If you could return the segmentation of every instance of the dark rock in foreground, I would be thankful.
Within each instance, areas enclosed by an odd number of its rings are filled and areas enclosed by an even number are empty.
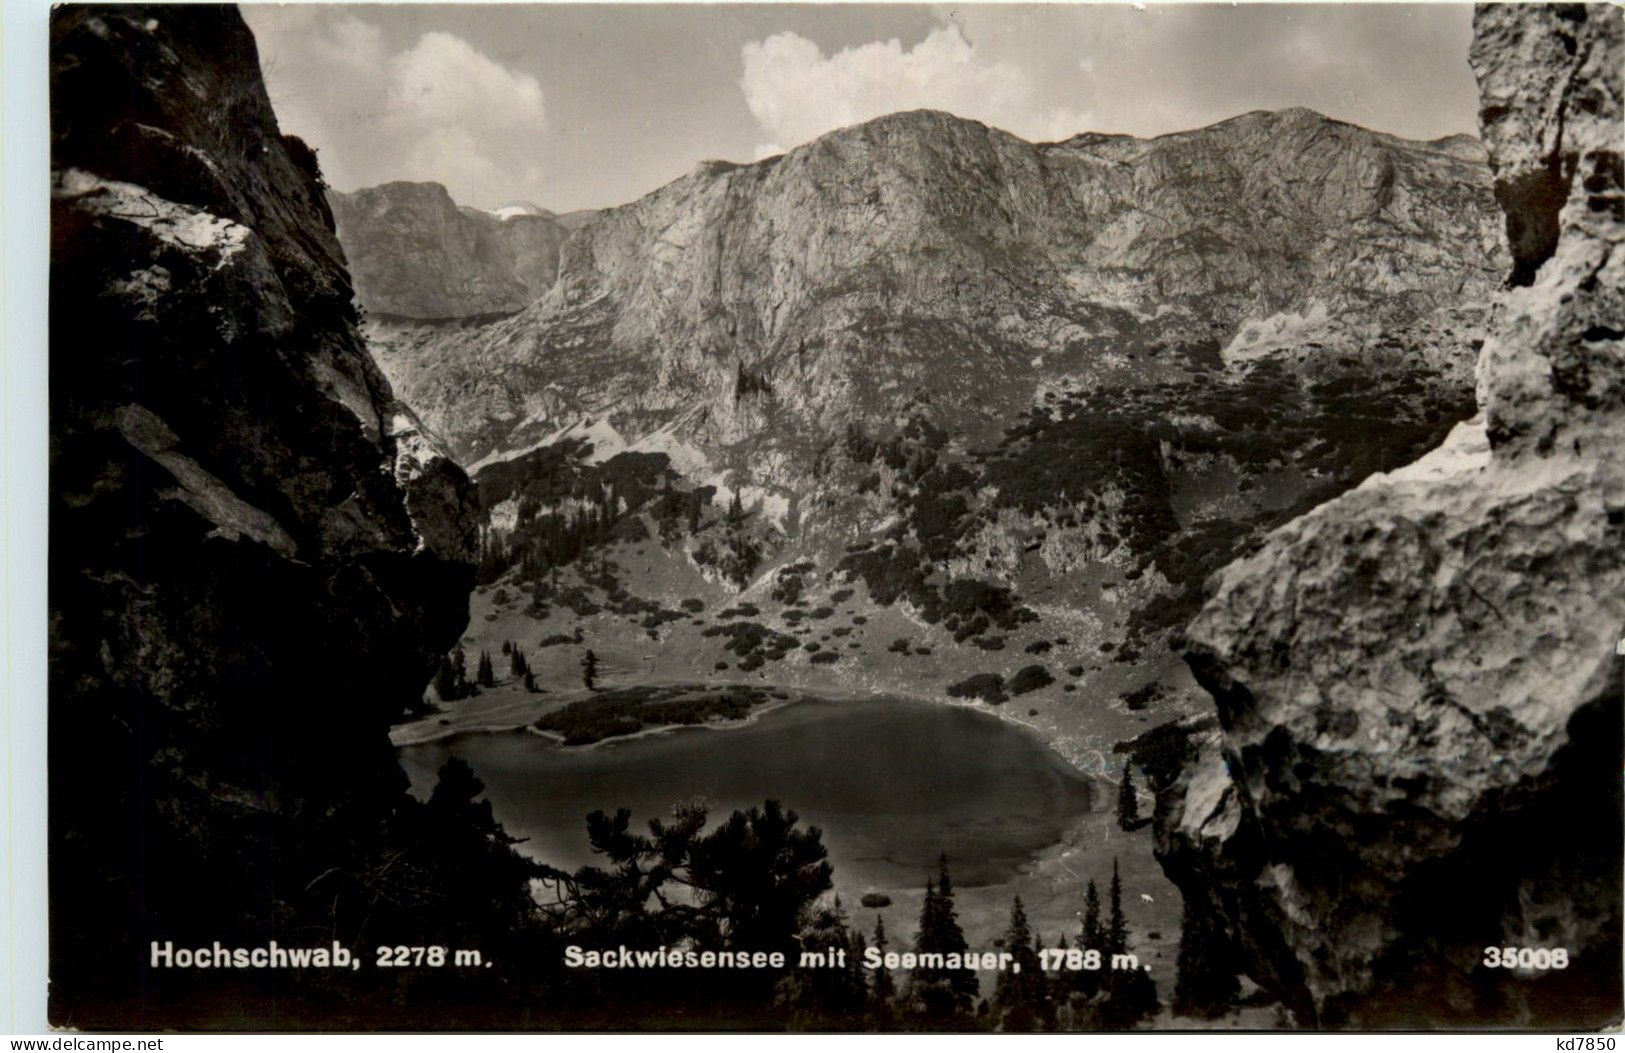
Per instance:
[[[147,974],[147,941],[243,946],[351,938],[379,901],[359,891],[359,877],[403,792],[386,725],[413,701],[465,625],[474,535],[468,482],[377,372],[358,335],[348,278],[311,150],[280,133],[260,78],[254,40],[233,7],[57,7],[51,23],[53,128],[51,317],[50,690],[52,1021],[77,1026],[148,1026],[164,1017],[143,1017],[191,977]],[[240,1026],[249,1018],[206,1003],[193,1008],[214,1026]],[[127,1012],[103,1008],[141,991]]]

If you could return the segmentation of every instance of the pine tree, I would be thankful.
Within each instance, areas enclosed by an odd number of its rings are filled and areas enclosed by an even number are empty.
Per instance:
[[[935,943],[939,929],[938,915],[940,910],[934,878],[927,876],[926,883],[913,949],[918,953],[928,953],[937,950]],[[914,969],[910,979],[915,982],[930,981],[936,979],[935,970],[928,967]]]
[[[510,640],[504,638],[501,648],[501,653],[504,655],[510,655],[512,652],[512,644]]]
[[[1106,982],[1106,997],[1100,1008],[1102,1024],[1108,1029],[1116,1031],[1129,1030],[1156,1013],[1159,1003],[1155,983],[1144,968],[1137,965],[1132,968],[1114,969],[1108,974]]]
[[[1130,761],[1125,760],[1119,788],[1117,807],[1117,821],[1120,828],[1128,832],[1135,829],[1139,826],[1138,802],[1137,794],[1132,781],[1132,767]]]
[[[1122,908],[1122,888],[1117,858],[1114,857],[1113,874],[1109,889],[1109,920],[1105,931],[1103,953],[1108,959],[1111,955],[1125,953],[1128,949],[1128,928]]]
[[[1104,953],[1105,936],[1101,921],[1101,902],[1096,883],[1091,879],[1086,886],[1085,908],[1080,935],[1080,950],[1087,952],[1091,950]],[[1087,997],[1096,993],[1100,986],[1100,973],[1096,970],[1078,970],[1072,976],[1074,989]]]
[[[954,1015],[958,1009],[955,996],[941,970],[928,966],[920,966],[911,971],[909,979],[909,1001],[913,1009],[930,1018],[940,1019]],[[936,953],[939,949],[941,905],[933,878],[928,877],[914,942],[914,951],[919,954]]]
[[[595,689],[598,670],[598,660],[595,652],[588,648],[582,660],[583,679],[584,685],[589,691]]]
[[[1018,895],[1013,900],[1009,925],[1004,936],[1004,950],[1012,956],[1012,967],[999,973],[993,1003],[1001,1012],[1000,1020],[1002,1029],[1008,1031],[1029,1031],[1052,1028],[1054,1021],[1054,1012],[1041,962],[1021,899]]]
[[[936,880],[928,878],[914,948],[917,953],[963,954],[968,947],[957,917],[946,856],[940,858],[939,875]],[[910,999],[927,1016],[939,1018],[971,1012],[979,986],[974,970],[920,968],[913,971],[910,978]]]
[[[1102,1022],[1109,1030],[1125,1030],[1133,1027],[1156,1011],[1159,1004],[1154,983],[1143,967],[1113,968],[1113,956],[1128,954],[1131,941],[1128,926],[1122,908],[1122,892],[1118,861],[1114,858],[1113,876],[1109,891],[1109,918],[1104,936],[1103,968],[1110,968],[1105,980],[1106,998],[1101,1007]]]
[[[943,852],[939,857],[938,899],[940,932],[937,942],[937,949],[949,954],[965,952],[969,948],[957,917],[947,855]],[[949,984],[961,1004],[968,1009],[975,999],[979,991],[979,982],[973,970],[961,969],[951,971],[948,976]]]
[[[516,678],[522,678],[528,670],[528,665],[522,650],[516,645],[512,645],[510,649],[510,674]]]
[[[1210,1018],[1222,1015],[1230,1009],[1239,994],[1237,972],[1227,940],[1215,931],[1187,897],[1183,906],[1175,988],[1172,997],[1172,1010],[1179,1015]]]
[[[889,948],[883,918],[877,913],[874,935],[874,945],[883,963],[873,971],[871,993],[872,1001],[877,1009],[888,1009],[895,996],[895,981],[890,971],[884,964],[884,958]]]
[[[481,651],[477,671],[477,682],[483,687],[492,687],[495,683],[494,671],[490,657],[487,652]]]
[[[466,663],[466,656],[463,648],[459,644],[454,647],[452,654],[452,664],[456,679],[460,687],[467,680]]]
[[[1058,1010],[1065,1008],[1074,984],[1075,974],[1073,970],[1062,968],[1050,976],[1051,998]],[[1064,964],[1070,945],[1064,932],[1058,939],[1057,950]]]
[[[792,1020],[792,1027],[810,1027],[836,1020],[846,1022],[867,1008],[869,993],[861,959],[861,936],[855,941],[840,902],[836,896],[833,906],[816,908],[797,936],[801,951],[825,955],[826,965],[794,969],[779,982],[775,998],[778,1003],[793,1009],[801,1018]]]
[[[524,686],[526,691],[533,693],[537,691],[535,677],[533,671],[527,669],[524,674]]]

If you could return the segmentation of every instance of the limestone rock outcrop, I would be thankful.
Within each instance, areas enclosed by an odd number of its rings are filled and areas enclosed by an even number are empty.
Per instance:
[[[1415,466],[1374,478],[1272,533],[1261,550],[1216,574],[1216,592],[1187,631],[1189,665],[1217,703],[1221,729],[1191,744],[1187,765],[1159,794],[1157,841],[1165,868],[1257,980],[1275,992],[1307,1026],[1418,1027],[1505,1021],[1532,1026],[1595,1027],[1620,1019],[1622,667],[1615,646],[1625,635],[1625,214],[1621,169],[1622,13],[1604,5],[1486,5],[1477,11],[1471,60],[1481,87],[1481,124],[1514,263],[1478,366],[1479,416]],[[1487,947],[1566,950],[1567,969],[1489,968]]]

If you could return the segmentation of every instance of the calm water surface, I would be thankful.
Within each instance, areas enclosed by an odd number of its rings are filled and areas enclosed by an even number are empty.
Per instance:
[[[1091,784],[1033,735],[985,713],[918,702],[875,699],[855,701],[800,701],[768,713],[748,726],[725,729],[692,728],[585,749],[566,749],[528,733],[475,734],[401,749],[401,760],[416,793],[427,794],[439,766],[450,756],[463,756],[484,781],[496,815],[511,834],[528,839],[520,848],[537,858],[569,868],[594,861],[586,840],[584,816],[592,810],[630,806],[637,829],[651,816],[666,816],[674,803],[700,797],[710,804],[714,818],[775,796],[823,831],[841,888],[894,888],[921,883],[941,851],[949,853],[958,884],[1003,883],[1031,854],[1055,841],[1090,806]]]

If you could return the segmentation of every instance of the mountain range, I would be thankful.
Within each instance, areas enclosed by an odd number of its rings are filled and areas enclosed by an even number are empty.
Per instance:
[[[938,111],[901,112],[839,131],[755,164],[709,163],[634,202],[594,214],[557,240],[556,278],[500,316],[477,290],[487,268],[462,247],[473,232],[531,222],[554,244],[556,220],[459,210],[438,185],[394,184],[334,199],[339,237],[351,257],[370,346],[393,386],[476,477],[486,518],[480,580],[529,595],[529,621],[477,594],[473,647],[486,621],[517,634],[596,632],[597,648],[632,653],[650,636],[676,664],[670,676],[709,675],[740,660],[735,638],[676,615],[679,600],[715,595],[752,610],[779,680],[929,695],[1015,673],[998,651],[1039,654],[1072,679],[1028,698],[1031,722],[1076,760],[1144,721],[1190,709],[1193,686],[1167,642],[1199,605],[1206,576],[1295,514],[1422,454],[1472,411],[1472,374],[1490,297],[1508,265],[1484,151],[1471,137],[1412,142],[1297,109],[1245,114],[1206,128],[1150,139],[1088,133],[1041,145]],[[831,654],[796,653],[805,612],[846,601],[876,627]],[[905,671],[894,645],[921,634],[931,667]],[[1074,695],[1115,697],[1121,721],[1078,711]],[[576,554],[601,543],[604,567]]]
[[[795,461],[793,432],[804,446],[851,420],[881,419],[920,399],[967,419],[1005,417],[1059,377],[1094,377],[1130,355],[1151,366],[1171,347],[1216,342],[1230,364],[1271,351],[1359,353],[1395,334],[1416,353],[1448,357],[1463,329],[1456,307],[1485,301],[1504,265],[1483,150],[1467,136],[1413,143],[1298,110],[1250,113],[1201,130],[1149,139],[1089,134],[1042,145],[936,111],[900,113],[832,133],[782,156],[747,165],[714,162],[628,205],[604,211],[559,244],[556,282],[538,256],[531,300],[508,317],[471,328],[380,323],[369,334],[391,379],[466,461],[521,448],[579,421],[604,419],[629,443],[666,427],[753,482],[794,484],[763,446]],[[499,300],[478,293],[483,273],[461,249],[443,255],[445,297],[421,292],[436,271],[403,252],[393,270],[375,265],[381,247],[335,204],[341,238],[355,263],[360,301],[372,312],[438,318],[487,314]],[[400,202],[399,241],[432,245],[452,232],[450,201],[431,189],[394,184],[349,198]],[[735,399],[742,376],[766,399]],[[406,204],[430,196],[441,202],[433,216]],[[400,276],[398,285],[367,276],[380,270]]]

